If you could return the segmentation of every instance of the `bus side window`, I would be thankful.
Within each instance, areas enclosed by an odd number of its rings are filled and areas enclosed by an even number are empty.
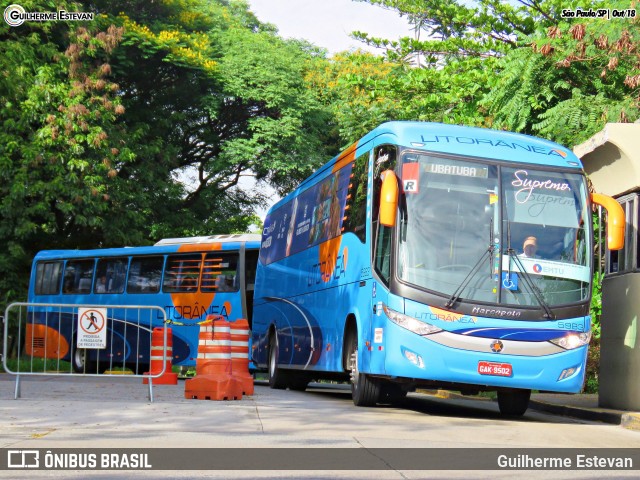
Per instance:
[[[93,282],[94,264],[95,264],[94,260],[76,260],[72,261],[67,261],[64,273],[63,293],[70,294],[86,294],[91,292],[91,287]]]
[[[56,262],[38,262],[36,266],[36,274],[35,295],[55,295],[59,293],[62,276],[62,261]]]
[[[124,283],[126,276],[128,259],[124,258],[107,258],[98,260],[96,272],[96,280],[94,288],[94,293],[99,293],[120,294],[124,292]]]
[[[197,291],[198,287],[202,262],[202,254],[190,254],[188,255],[170,255],[167,259],[163,284],[163,291],[168,292],[192,292]]]
[[[160,256],[146,257],[133,258],[131,261],[129,277],[127,285],[127,293],[157,293],[159,290],[162,273],[163,262],[164,258]]]
[[[363,243],[366,241],[366,206],[368,187],[368,181],[369,151],[355,159],[350,179],[343,224],[343,233],[350,232],[354,233]]]
[[[385,283],[388,283],[391,273],[391,256],[392,228],[381,225],[379,221],[380,198],[382,182],[382,173],[386,170],[395,170],[397,154],[395,146],[388,145],[383,145],[374,150],[373,204],[372,209],[372,224],[374,255],[374,263],[375,269]]]
[[[239,287],[237,274],[238,254],[225,254],[217,252],[218,253],[208,253],[205,258],[202,274],[201,291],[206,292],[228,292],[237,291]]]

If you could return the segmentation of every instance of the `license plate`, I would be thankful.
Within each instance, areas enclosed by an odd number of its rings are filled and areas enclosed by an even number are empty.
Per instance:
[[[478,373],[482,375],[501,376],[508,377],[512,376],[513,372],[512,365],[507,363],[498,363],[494,362],[480,361],[478,364]]]

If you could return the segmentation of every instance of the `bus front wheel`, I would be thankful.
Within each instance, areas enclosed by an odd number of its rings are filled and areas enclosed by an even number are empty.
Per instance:
[[[528,408],[530,399],[531,390],[523,389],[510,389],[508,390],[499,390],[497,393],[498,403],[501,414],[513,416],[522,416]]]
[[[374,406],[378,402],[380,395],[380,387],[379,383],[368,375],[360,372],[358,365],[358,348],[357,335],[354,331],[350,336],[349,347],[349,363],[348,367],[350,371],[351,388],[353,401],[356,406]]]

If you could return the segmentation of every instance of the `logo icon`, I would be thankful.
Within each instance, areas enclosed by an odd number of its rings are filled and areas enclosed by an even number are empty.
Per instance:
[[[538,274],[542,272],[542,266],[539,264],[534,264],[533,267],[533,271]]]
[[[4,19],[7,24],[12,27],[16,27],[22,25],[24,22],[24,15],[26,12],[24,8],[20,5],[16,4],[12,4],[5,8],[4,13]]]
[[[502,278],[502,288],[514,291],[518,291],[518,275],[514,272],[504,272],[503,270],[501,280]]]
[[[491,344],[490,346],[491,350],[495,353],[499,353],[503,350],[504,346],[502,342],[499,340],[494,340]]]
[[[7,465],[8,468],[23,469],[39,468],[39,450],[8,450]]]

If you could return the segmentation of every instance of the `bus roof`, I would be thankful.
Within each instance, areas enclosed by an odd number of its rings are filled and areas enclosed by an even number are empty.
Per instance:
[[[438,153],[451,154],[517,164],[527,163],[544,167],[571,169],[581,171],[583,167],[579,158],[569,149],[553,142],[528,135],[505,131],[483,128],[429,122],[409,121],[393,121],[381,124],[348,148],[333,158],[300,184],[296,190],[282,199],[271,207],[270,211],[274,210],[311,184],[325,176],[327,171],[331,171],[338,161],[350,154],[360,155],[372,148],[368,144],[378,138],[376,145],[387,143]]]
[[[581,162],[571,150],[554,142],[528,135],[505,131],[483,128],[425,122],[396,122],[383,123],[360,140],[359,145],[363,145],[377,137],[386,134],[394,137],[394,143],[406,147],[423,149],[429,151],[462,155],[508,162],[523,163],[559,168],[582,169]]]
[[[223,250],[233,250],[239,248],[239,244],[245,243],[247,248],[258,249],[260,245],[261,236],[258,234],[239,234],[235,235],[220,235],[163,239],[151,246],[127,247],[121,247],[100,249],[80,250],[46,250],[39,252],[36,256],[36,260],[48,259],[71,258],[86,258],[116,256],[139,255],[147,255],[171,253],[177,252],[181,245],[192,245],[196,244],[205,245],[215,243],[221,244]]]
[[[227,235],[199,236],[193,237],[171,238],[163,239],[154,244],[157,246],[165,245],[188,244],[219,243],[226,243],[243,242],[248,243],[261,241],[261,234],[229,234]]]

